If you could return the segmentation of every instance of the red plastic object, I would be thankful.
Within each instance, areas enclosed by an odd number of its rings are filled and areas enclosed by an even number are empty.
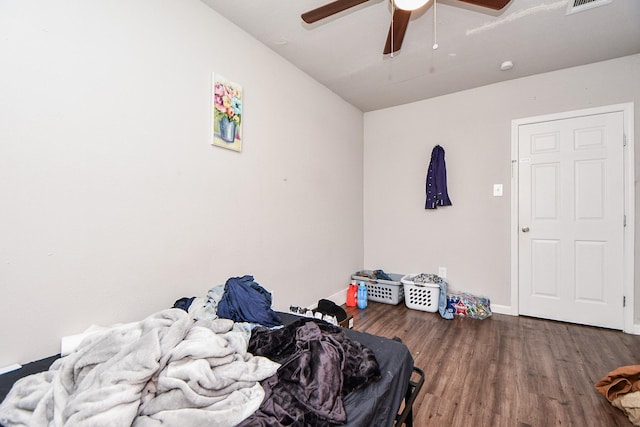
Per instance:
[[[348,289],[347,293],[347,297],[346,304],[349,307],[355,307],[357,304],[357,296],[358,286],[353,284],[351,284]]]

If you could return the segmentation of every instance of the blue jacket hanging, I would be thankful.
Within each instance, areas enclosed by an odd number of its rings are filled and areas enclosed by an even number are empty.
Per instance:
[[[444,149],[441,146],[437,145],[432,149],[431,159],[428,170],[426,180],[426,198],[425,209],[435,209],[439,206],[448,206],[452,205],[451,201],[448,195],[447,186],[445,155]]]

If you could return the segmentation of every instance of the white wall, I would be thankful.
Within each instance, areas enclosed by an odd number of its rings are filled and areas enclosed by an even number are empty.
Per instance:
[[[398,273],[437,272],[440,266],[447,267],[451,288],[490,296],[492,304],[507,309],[510,304],[510,187],[511,123],[512,119],[635,101],[635,138],[638,142],[640,119],[640,54],[609,61],[509,81],[406,105],[365,114],[364,194],[365,266]],[[424,182],[432,148],[437,144],[445,147],[449,193],[454,206],[428,211],[424,209]],[[495,183],[504,183],[504,197],[492,197],[492,188]],[[636,274],[636,314],[640,308],[640,280]],[[636,147],[635,173],[640,174],[640,151]],[[636,185],[636,212],[640,212],[640,192]],[[638,219],[636,215],[636,247],[640,247]],[[636,266],[640,264],[640,251],[636,250]]]
[[[178,297],[202,295],[231,276],[253,274],[260,284],[273,292],[275,308],[286,310],[290,304],[308,305],[344,289],[351,274],[362,265],[363,114],[196,0],[58,0],[0,0],[0,366],[37,359],[59,351],[59,337],[80,332],[90,325],[132,321],[173,304]],[[211,71],[244,85],[244,146],[242,154],[209,145]]]

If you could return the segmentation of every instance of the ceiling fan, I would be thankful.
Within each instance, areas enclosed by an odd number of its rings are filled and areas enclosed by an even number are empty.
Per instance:
[[[402,43],[409,21],[412,11],[418,9],[431,0],[391,0],[393,3],[393,14],[392,23],[389,30],[383,54],[389,54],[393,52],[397,52],[401,47]],[[301,14],[303,21],[310,24],[366,2],[367,0],[337,0],[317,8]],[[499,10],[503,8],[508,4],[510,0],[458,0],[460,1],[495,10]]]

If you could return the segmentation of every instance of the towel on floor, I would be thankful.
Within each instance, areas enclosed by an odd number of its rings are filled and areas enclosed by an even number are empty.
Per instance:
[[[640,391],[640,365],[628,365],[616,369],[610,372],[597,383],[596,382],[595,388],[608,400],[612,402],[619,396],[631,392]]]
[[[632,392],[621,395],[612,401],[612,405],[622,410],[627,416],[632,423],[636,426],[640,426],[640,391],[635,391],[637,392]]]

